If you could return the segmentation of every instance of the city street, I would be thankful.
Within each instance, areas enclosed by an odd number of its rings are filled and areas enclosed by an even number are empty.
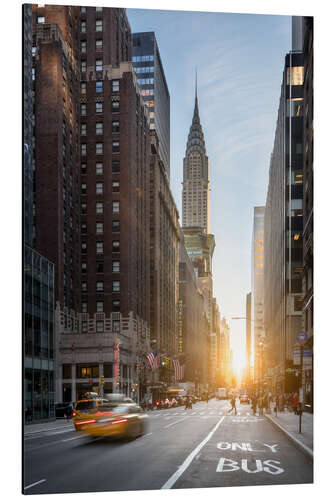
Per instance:
[[[186,410],[182,407],[166,410],[149,412],[149,428],[146,435],[131,441],[110,441],[100,438],[93,440],[74,431],[71,422],[59,421],[57,428],[40,432],[32,430],[25,433],[24,446],[24,490],[26,494],[141,490],[179,488],[200,488],[230,486],[311,483],[313,479],[313,464],[283,433],[278,430],[263,416],[253,416],[249,405],[237,403],[237,415],[229,413],[230,402],[213,399],[208,402],[200,402],[194,405],[192,410]]]

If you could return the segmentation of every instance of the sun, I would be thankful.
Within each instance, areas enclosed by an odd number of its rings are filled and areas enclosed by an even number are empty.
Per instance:
[[[238,351],[234,352],[232,366],[233,364],[233,370],[234,374],[238,377],[241,377],[243,374],[246,366],[246,362],[245,353],[241,350],[236,350]]]

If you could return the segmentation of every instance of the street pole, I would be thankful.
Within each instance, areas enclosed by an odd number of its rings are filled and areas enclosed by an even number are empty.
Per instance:
[[[302,431],[302,417],[303,397],[303,358],[304,346],[305,345],[301,344],[301,351],[300,370],[300,381],[299,400],[299,433],[303,432]]]

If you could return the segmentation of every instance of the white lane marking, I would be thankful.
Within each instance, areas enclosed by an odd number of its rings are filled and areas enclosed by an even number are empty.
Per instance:
[[[191,415],[195,415],[197,412],[192,412]]]
[[[50,428],[42,430],[34,431],[30,432],[26,432],[25,431],[24,436],[27,436],[39,433],[44,433],[50,431],[52,431],[60,429],[64,429],[65,428],[64,426],[62,427]],[[72,424],[71,426],[72,430],[74,428]],[[70,426],[66,426],[67,429]]]
[[[204,415],[205,413],[206,412],[201,412],[200,415]]]
[[[146,437],[153,434],[151,433],[153,432],[151,432],[149,433],[148,433],[143,436],[140,437],[142,438]]]
[[[183,463],[178,469],[168,480],[160,489],[170,489],[189,466],[195,457],[209,440],[223,421],[225,417],[223,415],[221,418],[212,430],[206,437],[190,454]]]
[[[25,487],[24,486],[24,490],[28,489],[32,487],[42,483],[46,481],[46,479],[43,479],[39,481],[31,484]]]
[[[65,442],[77,439],[84,437],[88,437],[84,434],[80,434],[82,435],[74,436],[74,437],[61,440],[61,442]]]
[[[68,432],[73,432],[75,431],[74,426],[73,428],[62,430],[63,431],[50,432],[49,435],[56,435]]]
[[[188,417],[184,417],[183,419],[177,421],[167,425],[168,426],[163,427],[166,428],[167,428],[180,422],[186,419]]]

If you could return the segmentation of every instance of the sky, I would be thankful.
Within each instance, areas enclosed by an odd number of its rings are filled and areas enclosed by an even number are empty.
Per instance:
[[[171,118],[170,123],[170,142],[171,156],[170,167],[171,189],[181,216],[182,168],[187,139],[193,115],[195,90],[195,71],[198,71],[198,93],[199,113],[210,164],[210,232],[215,235],[216,246],[213,258],[213,273],[214,293],[222,316],[226,317],[231,328],[231,338],[234,354],[241,348],[243,357],[245,342],[245,321],[230,320],[234,316],[245,317],[246,305],[246,295],[251,289],[251,244],[254,206],[265,205],[270,158],[273,147],[285,55],[291,50],[291,17],[280,15],[235,14],[219,12],[199,12],[135,9],[130,8],[126,10],[132,32],[154,31],[157,41],[170,95]]]

